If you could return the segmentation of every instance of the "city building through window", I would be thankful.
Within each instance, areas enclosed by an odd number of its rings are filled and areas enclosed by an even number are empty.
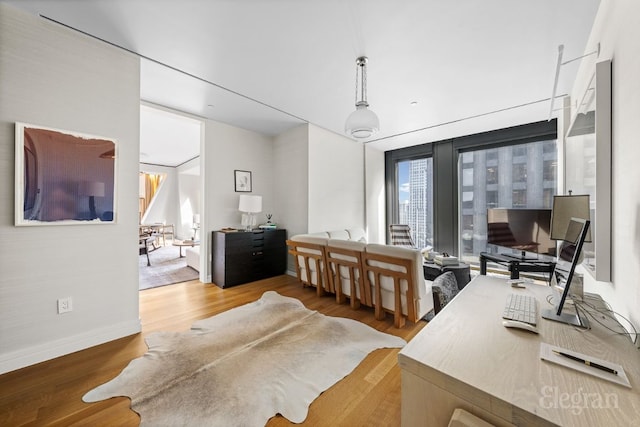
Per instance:
[[[460,170],[460,184],[459,192],[461,196],[460,223],[461,257],[471,262],[477,260],[479,253],[487,250],[487,208],[551,208],[553,197],[556,193],[557,183],[556,167],[557,163],[556,141],[539,141],[531,143],[509,146],[503,146],[497,149],[480,149],[459,154]],[[499,159],[497,166],[486,166],[496,158]],[[474,180],[470,182],[467,176],[473,176]],[[482,171],[486,171],[486,176],[482,177]]]
[[[385,167],[387,195],[386,213],[387,224],[400,223],[407,224],[411,227],[413,239],[418,247],[433,246],[434,250],[454,254],[468,262],[477,263],[479,253],[487,250],[487,208],[550,208],[558,186],[557,120],[545,121],[528,124],[423,144],[385,152]]]
[[[419,158],[396,163],[397,171],[397,195],[398,223],[409,225],[413,239],[417,247],[421,248],[433,245],[433,158]]]

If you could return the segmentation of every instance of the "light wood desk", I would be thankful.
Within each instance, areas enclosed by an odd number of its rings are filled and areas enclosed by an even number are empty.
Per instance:
[[[462,408],[497,426],[543,426],[550,425],[573,426],[640,426],[640,353],[626,336],[615,335],[590,318],[593,330],[586,330],[543,319],[538,314],[538,334],[503,327],[501,316],[507,294],[519,292],[535,296],[538,300],[539,311],[552,305],[546,299],[553,292],[549,287],[531,284],[525,289],[514,289],[504,279],[477,275],[399,354],[398,359],[402,374],[402,426],[446,426],[455,408]],[[541,341],[622,365],[632,385],[631,389],[539,359],[539,349]],[[609,321],[609,325],[621,329],[617,323]]]

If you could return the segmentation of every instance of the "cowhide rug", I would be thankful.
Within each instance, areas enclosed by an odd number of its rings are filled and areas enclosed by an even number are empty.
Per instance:
[[[146,338],[149,349],[145,355],[132,361],[116,378],[88,392],[82,399],[86,402],[94,402],[117,396],[130,396],[132,409],[141,415],[141,425],[152,426],[200,425],[223,426],[261,426],[278,413],[296,423],[305,421],[310,403],[321,393],[351,372],[372,351],[379,348],[399,348],[407,343],[401,338],[380,332],[364,324],[350,319],[331,317],[306,309],[300,301],[268,291],[259,300],[195,323],[189,332],[155,332]]]

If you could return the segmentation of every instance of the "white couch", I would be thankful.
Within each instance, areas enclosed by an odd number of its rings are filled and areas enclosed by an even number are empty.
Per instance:
[[[423,256],[420,250],[398,246],[384,245],[369,243],[366,247],[363,256],[363,267],[364,273],[370,284],[372,290],[374,307],[376,308],[376,317],[380,319],[384,317],[382,309],[394,313],[394,323],[396,327],[403,327],[405,318],[414,323],[429,313],[434,307],[432,291],[432,282],[424,278],[423,261]],[[382,305],[378,303],[381,299]]]
[[[325,256],[325,249],[330,239],[335,239],[347,241],[355,241],[366,242],[366,235],[364,230],[360,228],[354,228],[313,233],[294,235],[287,243],[289,247],[289,251],[296,259],[296,271],[298,279],[306,286],[312,286],[317,288],[318,295],[323,295],[325,291],[334,292],[333,285],[329,280],[325,267],[326,263]]]
[[[194,246],[192,247],[187,247],[185,250],[185,255],[187,266],[191,267],[199,272],[200,270],[200,246]]]
[[[358,228],[296,235],[287,241],[289,251],[295,258],[297,278],[306,286],[316,287],[318,295],[329,293],[335,294],[337,302],[342,303],[349,297],[352,308],[356,309],[362,305],[375,307],[376,318],[384,318],[386,312],[394,313],[394,326],[402,327],[406,319],[415,323],[433,309],[433,298],[431,290],[431,281],[424,279],[422,254],[420,250],[394,246],[366,243],[366,235],[364,230]]]
[[[367,287],[362,270],[362,255],[367,245],[366,242],[360,241],[333,239],[329,239],[325,251],[326,261],[332,290],[336,295],[336,300],[340,303],[345,302],[345,298],[349,296],[351,307],[355,309],[359,308],[360,304],[372,307],[373,303],[370,287]]]

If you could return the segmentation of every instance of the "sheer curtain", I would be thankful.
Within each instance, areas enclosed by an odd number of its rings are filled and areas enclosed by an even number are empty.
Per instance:
[[[153,174],[140,172],[139,200],[139,217],[141,221],[158,188],[162,182],[166,174]]]

